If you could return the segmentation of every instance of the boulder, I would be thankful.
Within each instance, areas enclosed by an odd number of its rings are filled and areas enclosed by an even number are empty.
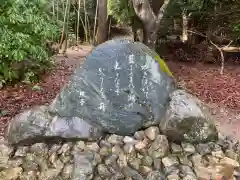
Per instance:
[[[212,118],[206,105],[198,99],[192,95],[188,93],[183,90],[174,90],[170,95],[170,100],[171,98],[170,104],[166,112],[164,120],[161,121],[160,126],[161,131],[171,140],[180,142],[182,141],[186,141],[194,143],[198,142],[213,141],[217,139],[217,130]]]
[[[11,144],[16,144],[21,143],[25,144],[45,141],[50,140],[57,140],[57,141],[65,139],[95,139],[101,137],[102,133],[100,129],[89,124],[85,121],[77,117],[67,118],[62,118],[48,112],[49,106],[37,106],[33,108],[25,111],[24,111],[13,118],[10,122],[5,132],[5,137],[7,141]]]
[[[122,135],[129,135],[140,129],[154,124],[158,124],[164,116],[169,100],[169,95],[175,87],[172,75],[164,63],[157,54],[141,43],[122,39],[108,41],[96,47],[87,55],[83,66],[76,69],[68,84],[62,88],[59,95],[51,105],[51,111],[62,117],[77,117],[85,121],[94,126],[101,127],[104,132]]]

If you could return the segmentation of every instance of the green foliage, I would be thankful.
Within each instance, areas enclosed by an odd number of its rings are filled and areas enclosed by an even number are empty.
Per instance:
[[[55,19],[54,22],[48,11],[46,11],[50,3],[46,0],[6,0],[1,2],[0,13],[0,71],[0,81],[4,82],[4,83],[22,79],[33,80],[35,79],[37,74],[47,68],[50,62],[49,60],[49,56],[45,42],[53,37],[58,35],[59,29],[59,24]]]
[[[108,0],[108,14],[112,16],[118,23],[122,23],[129,24],[131,20],[131,17],[135,15],[135,13],[133,7],[129,4],[129,0]]]

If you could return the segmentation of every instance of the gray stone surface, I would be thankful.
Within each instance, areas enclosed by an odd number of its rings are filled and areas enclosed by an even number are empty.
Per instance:
[[[53,114],[49,113],[49,107],[45,106],[37,106],[33,108],[25,111],[19,114],[12,119],[9,124],[7,130],[6,128],[5,136],[9,143],[15,144],[22,143],[24,144],[29,143],[39,142],[51,140],[68,139],[81,139],[88,140],[100,138],[102,135],[102,131],[97,127],[91,125],[81,119],[76,117],[68,118],[61,118]]]
[[[169,139],[180,142],[183,141],[193,142],[193,143],[209,141],[215,141],[217,138],[217,131],[215,125],[211,116],[210,116],[207,108],[200,100],[188,93],[183,90],[175,90],[170,96],[171,101],[169,106],[166,112],[165,118],[160,124],[160,128],[163,133],[168,136]]]
[[[119,39],[117,40],[111,40],[97,46],[86,56],[83,66],[77,69],[66,86],[62,88],[60,94],[51,105],[51,111],[55,112],[62,117],[77,117],[82,118],[90,124],[103,128],[105,132],[123,135],[130,135],[139,129],[154,124],[158,124],[164,115],[169,101],[169,95],[175,87],[173,78],[159,68],[157,60],[158,55],[143,44],[138,42],[132,42],[128,40]]]

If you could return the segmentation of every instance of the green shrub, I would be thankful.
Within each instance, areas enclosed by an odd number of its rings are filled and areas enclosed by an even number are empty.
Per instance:
[[[53,20],[50,14],[47,10],[49,7],[49,2],[46,0],[6,0],[1,2],[0,13],[0,83],[5,83],[12,82],[16,80],[32,80],[37,77],[37,75],[48,67],[50,63],[50,55],[45,44],[47,40],[48,40],[58,35],[59,23]]]

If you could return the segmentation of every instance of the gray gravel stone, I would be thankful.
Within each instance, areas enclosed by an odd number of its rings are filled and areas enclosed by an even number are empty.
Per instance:
[[[142,160],[142,165],[151,167],[153,163],[153,159],[149,156],[144,156]]]
[[[168,156],[163,158],[162,157],[162,162],[164,166],[164,167],[177,166],[179,163],[178,158],[175,156]]]
[[[115,134],[112,135],[111,134],[107,140],[108,142],[114,145],[122,145],[123,143],[123,137],[121,136],[119,136]]]
[[[158,127],[154,126],[152,126],[150,127],[145,130],[145,134],[149,139],[153,141],[157,136],[157,134],[158,136],[160,132]]]
[[[163,174],[161,172],[157,171],[153,171],[151,172],[150,172],[146,179],[147,180],[165,180],[165,178]]]
[[[196,152],[195,148],[192,144],[183,142],[182,145],[182,147],[185,153],[186,152],[188,154],[192,154]]]
[[[93,153],[89,152],[79,152],[74,154],[74,168],[72,176],[72,180],[88,180],[88,177],[93,174],[94,166],[93,168],[92,162],[94,158],[94,157]]]
[[[145,140],[145,135],[144,131],[138,131],[134,133],[135,140],[136,139],[142,141],[144,138]]]
[[[63,169],[61,175],[63,178],[63,179],[67,179],[71,178],[73,170],[73,164],[66,164]]]
[[[142,176],[135,170],[127,166],[124,166],[122,171],[126,178],[130,178],[129,177],[133,179],[131,180],[144,180],[143,176]]]
[[[15,156],[22,157],[26,156],[27,153],[29,149],[29,147],[25,146],[22,146],[18,147],[15,153]]]
[[[171,143],[170,147],[171,145],[171,152],[174,154],[178,154],[183,152],[183,150],[181,146],[177,144],[173,143]]]
[[[0,172],[0,179],[3,180],[16,180],[22,175],[23,171],[24,170],[20,167],[15,167],[13,168],[8,168],[1,171]]]
[[[153,158],[161,158],[167,155],[167,154],[169,150],[169,146],[168,141],[166,137],[167,136],[162,135],[158,135],[151,145],[149,149],[148,150],[149,155]]]
[[[137,158],[133,159],[130,161],[128,163],[130,167],[136,170],[139,170],[141,162],[141,160]]]
[[[86,143],[86,149],[89,150],[96,152],[98,152],[100,148],[98,144],[95,142],[89,142],[91,143]]]
[[[103,178],[107,178],[111,177],[112,174],[111,173],[108,169],[104,164],[99,164],[97,167],[98,174]]]
[[[48,148],[47,144],[43,143],[35,143],[37,144],[33,144],[30,148],[30,152],[38,155],[45,156],[48,152]]]
[[[134,138],[129,136],[125,136],[123,140],[124,143],[127,144],[135,144],[139,141],[135,139]]]

